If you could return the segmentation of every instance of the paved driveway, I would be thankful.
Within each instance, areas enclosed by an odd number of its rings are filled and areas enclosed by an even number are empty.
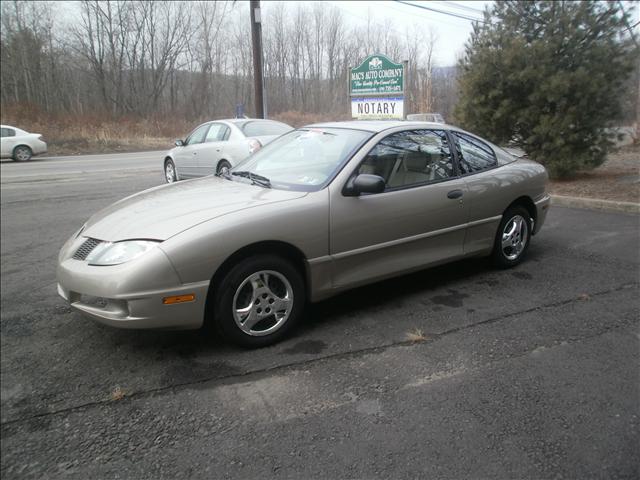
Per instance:
[[[27,164],[2,164],[1,325],[2,478],[70,477],[75,478],[345,478],[462,478],[637,477],[639,472],[639,216],[553,208],[543,231],[534,240],[526,262],[514,270],[496,271],[481,259],[460,262],[356,290],[312,307],[303,326],[286,342],[258,351],[238,350],[193,332],[130,332],[101,327],[71,312],[55,293],[55,262],[60,245],[94,211],[126,195],[160,183],[160,163],[130,160],[129,169],[94,165],[89,157],[75,160],[87,165],[60,176],[50,176],[56,160],[41,161],[44,171]],[[419,329],[425,334],[423,342],[407,342],[407,333]]]

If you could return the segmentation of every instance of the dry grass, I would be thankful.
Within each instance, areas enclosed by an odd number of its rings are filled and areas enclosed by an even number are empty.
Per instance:
[[[126,394],[126,392],[118,386],[112,390],[111,395],[111,399],[112,401],[116,401],[120,400],[124,398]]]
[[[130,117],[112,119],[105,115],[94,114],[80,115],[66,115],[46,114],[35,109],[22,106],[20,107],[7,107],[2,109],[1,122],[35,133],[40,133],[47,143],[50,155],[111,152],[116,151],[133,151],[170,148],[174,140],[182,137],[193,128],[194,123],[183,120],[160,118],[139,119]]]
[[[406,333],[406,340],[415,343],[423,342],[427,340],[428,340],[428,336],[420,329],[418,328],[414,328]]]
[[[49,114],[41,111],[36,107],[25,105],[15,105],[2,108],[0,123],[15,126],[34,133],[41,133],[48,145],[49,155],[59,155],[93,153],[126,152],[171,148],[176,139],[183,138],[198,124],[215,118],[191,119],[159,115],[142,118],[132,117],[111,118],[110,115],[95,113],[81,115],[61,114]],[[274,115],[270,118],[287,123],[295,127],[323,121],[348,119],[343,116],[337,117],[331,114],[314,114],[292,111],[286,111]]]

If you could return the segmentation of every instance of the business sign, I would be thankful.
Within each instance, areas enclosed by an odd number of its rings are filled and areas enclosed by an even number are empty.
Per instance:
[[[357,96],[375,96],[386,95],[403,96],[404,92],[404,82],[405,74],[403,65],[395,63],[384,55],[376,54],[368,57],[357,67],[350,70],[350,94],[352,97]]]
[[[404,96],[405,70],[404,65],[393,62],[386,56],[378,54],[368,56],[358,67],[350,69],[350,89],[352,118],[363,119],[404,119]]]
[[[351,98],[352,118],[377,120],[378,119],[404,119],[404,106],[403,97],[364,97],[360,98]]]

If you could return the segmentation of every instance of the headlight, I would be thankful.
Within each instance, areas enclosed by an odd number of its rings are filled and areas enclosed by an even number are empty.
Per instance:
[[[102,243],[95,248],[86,258],[87,262],[91,265],[100,266],[104,266],[121,264],[132,260],[142,255],[153,248],[157,246],[160,242],[148,240],[131,240],[112,243]]]

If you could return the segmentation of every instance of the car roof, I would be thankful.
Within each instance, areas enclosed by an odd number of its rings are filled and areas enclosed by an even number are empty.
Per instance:
[[[396,127],[419,128],[426,128],[443,130],[444,129],[451,129],[449,125],[434,122],[414,121],[392,120],[355,120],[353,121],[331,122],[326,122],[307,125],[306,128],[340,128],[362,130],[372,132],[379,132]]]
[[[229,119],[225,119],[213,120],[205,123],[225,122],[232,123],[236,125],[240,125],[245,123],[257,121],[258,122],[268,122],[284,124],[284,123],[277,120],[270,119],[248,118],[231,118]]]

